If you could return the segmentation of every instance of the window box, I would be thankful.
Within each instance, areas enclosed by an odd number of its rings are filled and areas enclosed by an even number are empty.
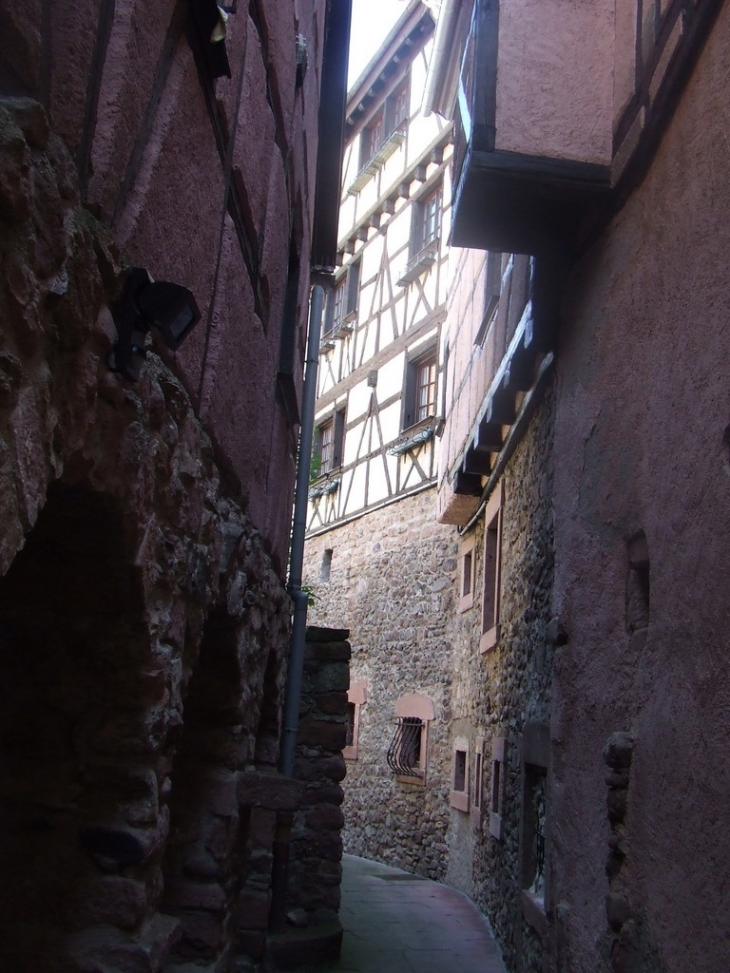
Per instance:
[[[356,195],[379,170],[403,143],[406,137],[405,129],[396,129],[388,136],[373,156],[360,170],[347,189],[348,195]]]
[[[441,419],[434,417],[430,417],[423,422],[408,429],[407,433],[400,437],[388,450],[389,455],[402,455],[425,444],[435,437],[441,423]]]
[[[397,286],[403,287],[412,282],[434,264],[438,260],[439,241],[435,240],[430,243],[423,249],[409,259],[404,272],[397,280]]]
[[[327,476],[315,482],[310,489],[308,495],[309,499],[312,500],[331,495],[339,489],[340,483],[340,479],[332,479]]]

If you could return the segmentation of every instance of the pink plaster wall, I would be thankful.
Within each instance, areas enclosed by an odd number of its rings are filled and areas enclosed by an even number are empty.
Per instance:
[[[533,155],[603,164],[610,163],[612,146],[614,3],[607,0],[511,0],[500,3],[497,87],[496,148]]]
[[[644,914],[648,936],[666,972],[730,969],[728,782],[730,778],[730,676],[728,670],[728,578],[730,574],[730,484],[728,355],[730,214],[726,134],[730,127],[730,8],[725,5],[646,179],[572,276],[560,346],[555,476],[556,610],[569,632],[569,642],[556,656],[551,802],[553,886],[568,944],[567,970],[596,970],[597,941],[607,930],[604,906],[608,829],[602,748],[612,731],[628,730],[636,737],[626,825],[628,857],[622,873],[635,914]],[[650,621],[646,643],[630,638],[626,630],[627,538],[643,528],[650,553]]]
[[[307,272],[312,221],[314,168],[317,152],[317,116],[324,1],[306,0],[255,4],[257,20],[247,16],[248,3],[230,16],[227,46],[232,76],[213,82],[223,126],[235,134],[233,165],[244,227],[254,259],[260,299],[256,310],[253,287],[231,219],[224,212],[225,179],[223,167],[193,56],[184,32],[180,36],[154,111],[154,86],[176,4],[169,0],[151,5],[136,0],[117,0],[105,58],[101,64],[99,97],[90,149],[87,201],[112,231],[126,259],[146,267],[155,278],[176,281],[193,290],[204,318],[174,359],[225,465],[232,470],[255,523],[265,535],[283,571],[286,562],[293,477],[293,436],[276,393],[279,347],[291,238],[299,255],[302,277],[295,375],[300,372],[307,307]],[[43,25],[41,3],[14,4],[0,0],[0,57],[7,67],[0,71],[3,89],[45,100],[53,126],[76,155],[82,144],[102,0],[61,1],[50,4],[50,24]],[[295,34],[302,33],[309,43],[309,68],[301,88],[296,85]],[[147,137],[141,134],[146,112],[152,117]],[[126,197],[121,188],[133,169]],[[140,164],[131,165],[136,145]],[[52,53],[44,67],[43,50]]]

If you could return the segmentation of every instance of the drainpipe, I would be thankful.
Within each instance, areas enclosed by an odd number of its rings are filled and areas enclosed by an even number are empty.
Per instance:
[[[324,288],[318,283],[313,286],[310,299],[310,315],[304,381],[291,545],[288,590],[294,605],[292,631],[284,703],[283,724],[279,763],[279,772],[286,777],[293,777],[295,751],[298,729],[304,662],[308,596],[301,586],[315,406],[321,325],[324,301]],[[293,812],[280,811],[277,815],[276,827],[272,850],[271,900],[269,916],[269,928],[275,932],[285,929],[291,831],[294,818]]]
[[[312,289],[310,304],[310,318],[303,392],[303,397],[290,559],[288,590],[294,604],[294,609],[290,656],[285,690],[284,713],[279,769],[283,776],[292,777],[298,728],[304,657],[308,596],[301,588],[312,447],[321,325],[324,301],[324,290],[321,284],[315,284]]]
[[[453,33],[460,10],[460,4],[452,0],[442,0],[439,11],[430,63],[428,68],[422,104],[422,110],[424,117],[428,117],[435,110],[438,114],[439,99],[443,92],[446,65],[452,50],[454,40]]]

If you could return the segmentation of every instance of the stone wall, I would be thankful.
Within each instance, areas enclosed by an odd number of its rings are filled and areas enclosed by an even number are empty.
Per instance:
[[[346,772],[342,753],[345,742],[345,731],[351,650],[347,630],[327,629],[308,626],[307,633],[305,667],[295,765],[295,778],[303,784],[301,806],[296,816],[293,836],[289,894],[290,906],[304,910],[313,922],[335,920],[340,903],[343,814],[341,808],[344,795],[341,782]]]
[[[526,726],[546,726],[550,721],[553,646],[549,636],[553,571],[553,539],[552,510],[554,395],[549,389],[503,474],[501,593],[499,639],[495,647],[480,653],[484,536],[484,516],[480,517],[474,529],[476,564],[473,608],[453,614],[448,633],[453,645],[452,736],[468,742],[472,777],[469,813],[452,808],[448,836],[449,862],[445,880],[472,896],[489,917],[509,968],[516,973],[539,973],[542,969],[542,944],[522,916],[524,732]],[[501,838],[489,833],[493,745],[496,738],[505,738],[505,760],[501,770]],[[474,752],[480,743],[483,756],[483,782],[480,814],[474,811]]]
[[[106,231],[79,205],[73,161],[38,105],[23,100],[0,105],[0,248],[2,252],[0,366],[0,662],[3,674],[0,713],[3,768],[0,845],[3,962],[18,973],[141,970],[160,973],[190,961],[231,969],[248,906],[242,896],[244,880],[257,868],[256,827],[242,783],[246,775],[272,769],[278,747],[280,699],[289,629],[289,599],[263,539],[235,497],[226,492],[218,458],[180,381],[152,351],[137,385],[109,373],[106,358],[115,336],[108,302],[118,289],[120,258]]]
[[[451,658],[448,623],[455,595],[456,545],[454,530],[435,523],[433,489],[427,490],[307,541],[305,579],[316,599],[308,617],[317,624],[345,625],[350,629],[352,647],[351,682],[367,683],[366,702],[360,705],[356,759],[346,760],[344,850],[434,878],[443,878],[446,870],[449,780],[450,776]],[[432,702],[436,718],[428,726],[428,761],[424,783],[397,781],[385,758],[394,733],[396,700],[410,693],[422,694]],[[325,550],[332,550],[328,581],[321,580]]]

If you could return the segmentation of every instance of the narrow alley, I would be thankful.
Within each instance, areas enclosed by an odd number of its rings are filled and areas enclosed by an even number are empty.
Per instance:
[[[342,902],[340,917],[344,930],[341,959],[326,968],[327,973],[440,973],[457,968],[463,973],[504,973],[505,969],[487,922],[468,898],[453,888],[365,859],[345,854],[343,862]]]

